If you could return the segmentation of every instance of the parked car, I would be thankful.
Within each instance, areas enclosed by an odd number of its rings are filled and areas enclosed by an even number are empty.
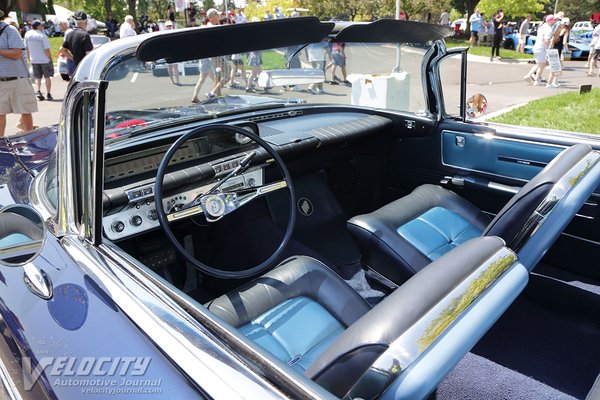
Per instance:
[[[595,26],[592,22],[588,21],[578,21],[573,24],[571,31],[574,34],[589,32],[593,31]]]
[[[10,398],[80,399],[85,398],[346,399],[421,399],[437,390],[437,398],[532,398],[584,398],[598,375],[600,335],[598,194],[593,193],[600,183],[600,148],[595,136],[478,122],[472,119],[488,108],[483,94],[466,95],[466,48],[447,49],[443,40],[453,33],[449,27],[388,19],[338,28],[311,16],[251,23],[153,33],[113,41],[94,50],[77,67],[66,94],[59,124],[0,140],[0,375]],[[180,86],[152,73],[160,59],[170,63],[240,54],[265,61],[256,81],[247,76],[251,90],[225,89],[202,102],[191,102],[197,76],[182,76]],[[345,56],[347,72],[309,67],[308,58],[331,45]]]
[[[451,22],[450,27],[454,30],[452,31],[456,31],[457,27],[456,29],[457,24],[459,27],[458,29],[463,32],[466,30],[467,24],[467,19],[463,18]]]
[[[591,32],[579,34],[578,35],[572,34],[569,37],[569,50],[571,53],[570,59],[587,59],[590,50],[591,36]],[[505,36],[503,43],[503,48],[513,50],[517,47],[519,40],[519,35],[514,33]],[[523,51],[527,54],[532,54],[534,45],[536,41],[537,37],[533,35],[526,35],[526,44]]]

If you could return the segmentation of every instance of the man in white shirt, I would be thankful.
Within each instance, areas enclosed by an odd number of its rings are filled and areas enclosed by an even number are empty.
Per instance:
[[[120,38],[123,38],[131,36],[136,36],[137,34],[135,30],[134,29],[135,26],[133,17],[131,15],[127,15],[124,20],[124,23],[121,25],[120,30]]]
[[[450,24],[450,15],[447,9],[444,9],[440,16],[439,23],[442,25],[446,25],[446,26]]]
[[[543,71],[547,65],[547,49],[551,46],[552,32],[552,28],[555,23],[555,16],[551,14],[545,17],[545,23],[541,25],[538,31],[535,43],[533,47],[533,52],[537,65],[531,70],[529,74],[524,77],[527,81],[535,74],[534,86],[538,86],[542,84],[541,79]],[[550,87],[558,87],[553,85],[549,82]]]
[[[592,76],[593,74],[594,67],[600,57],[600,25],[595,27],[595,28],[592,34],[592,40],[590,44],[590,55],[588,59],[589,69],[588,76]],[[600,77],[600,70],[597,75]]]
[[[37,19],[32,22],[32,29],[26,33],[24,38],[28,57],[30,63],[37,88],[37,98],[41,101],[45,99],[41,92],[41,83],[42,77],[44,77],[48,100],[53,100],[51,93],[51,78],[54,74],[54,67],[51,56],[50,49],[50,44],[48,38],[43,31],[44,27],[43,23]]]

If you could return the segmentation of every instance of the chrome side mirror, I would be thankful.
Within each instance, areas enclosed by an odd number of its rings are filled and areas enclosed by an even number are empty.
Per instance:
[[[37,257],[42,248],[46,233],[43,220],[39,213],[30,206],[15,204],[4,207],[0,211],[0,263],[9,266],[22,266],[30,262]]]
[[[472,95],[467,101],[466,108],[466,114],[471,118],[477,118],[486,113],[487,111],[487,100],[485,96],[479,93]]]

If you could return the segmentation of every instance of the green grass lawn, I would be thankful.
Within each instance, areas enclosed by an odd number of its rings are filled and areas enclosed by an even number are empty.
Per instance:
[[[530,54],[521,54],[514,50],[508,50],[501,47],[500,50],[500,54],[502,58],[511,59],[531,59],[534,57]],[[491,47],[482,45],[483,46],[478,46],[470,47],[469,52],[471,54],[481,56],[490,57],[491,53]],[[446,44],[448,48],[459,47],[469,47],[469,41],[464,39],[448,38],[446,40]]]
[[[56,58],[58,53],[58,51],[61,46],[63,41],[63,37],[50,37],[49,40],[51,48],[50,51],[51,51],[52,59],[53,62],[56,62]]]
[[[600,134],[600,114],[597,109],[600,102],[600,89],[594,89],[590,92],[585,94],[579,94],[575,92],[560,94],[529,102],[528,104],[491,119],[490,122],[563,130],[587,133]]]
[[[263,62],[262,69],[265,70],[281,69],[285,69],[286,61],[282,53],[278,52],[274,50],[264,50],[262,57]],[[245,54],[243,58],[245,64],[248,69],[249,67],[247,63],[247,57]]]

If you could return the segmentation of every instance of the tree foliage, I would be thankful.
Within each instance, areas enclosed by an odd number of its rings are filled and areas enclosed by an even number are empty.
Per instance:
[[[562,10],[565,14],[565,17],[570,18],[572,24],[577,21],[587,21],[594,12],[600,12],[600,1],[596,0],[559,1],[557,12]],[[547,8],[548,13],[554,12],[554,2],[550,2],[548,10]]]
[[[487,15],[493,15],[498,9],[502,9],[508,19],[515,19],[520,17],[524,17],[528,14],[536,14],[542,12],[548,1],[534,0],[481,0],[478,5],[479,9]]]

